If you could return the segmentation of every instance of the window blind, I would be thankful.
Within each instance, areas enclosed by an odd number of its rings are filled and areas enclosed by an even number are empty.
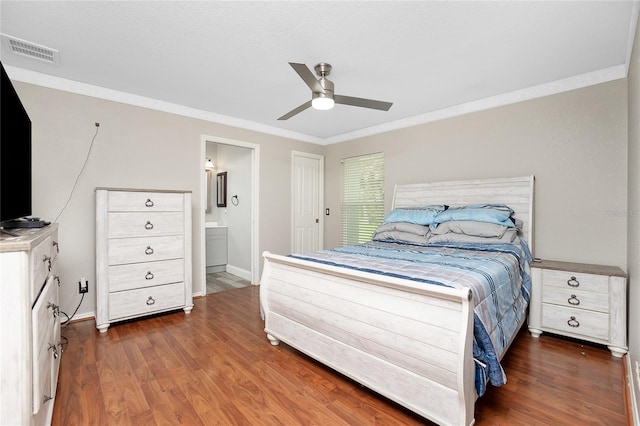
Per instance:
[[[340,244],[344,246],[370,241],[374,231],[382,222],[384,218],[384,153],[376,153],[362,156],[347,158],[342,160],[342,184],[341,223]]]

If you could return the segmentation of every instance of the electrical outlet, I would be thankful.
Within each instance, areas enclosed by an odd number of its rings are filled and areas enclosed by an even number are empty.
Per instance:
[[[79,293],[82,294],[87,293],[88,291],[88,282],[83,276],[78,283],[79,285]]]

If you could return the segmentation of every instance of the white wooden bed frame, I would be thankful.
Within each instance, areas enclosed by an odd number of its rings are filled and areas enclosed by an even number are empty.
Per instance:
[[[472,355],[473,331],[473,304],[470,291],[425,284],[311,262],[264,252],[265,260],[260,289],[261,308],[265,319],[265,332],[273,346],[282,341],[367,387],[438,424],[470,425],[474,423],[475,389],[475,367]],[[504,203],[515,210],[514,216],[524,221],[523,234],[533,252],[533,176],[511,178],[401,185],[396,185],[392,208],[434,204],[462,205],[476,203]]]

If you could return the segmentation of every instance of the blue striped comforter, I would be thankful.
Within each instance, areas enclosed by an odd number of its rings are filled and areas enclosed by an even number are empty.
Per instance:
[[[473,354],[476,365],[476,391],[483,396],[488,382],[497,387],[506,383],[506,377],[499,361],[509,342],[517,331],[517,326],[525,316],[531,289],[529,270],[531,259],[528,247],[524,241],[517,240],[515,244],[438,243],[426,245],[416,245],[405,243],[375,241],[363,244],[291,256],[296,258],[358,270],[407,279],[419,282],[456,288],[470,288],[473,294],[474,306],[474,337]]]

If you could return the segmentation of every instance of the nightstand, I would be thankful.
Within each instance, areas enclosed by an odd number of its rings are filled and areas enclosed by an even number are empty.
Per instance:
[[[627,274],[618,267],[544,260],[531,263],[532,294],[529,310],[528,327],[533,337],[539,337],[542,332],[547,332],[606,345],[614,357],[621,357],[628,351],[627,340]]]

